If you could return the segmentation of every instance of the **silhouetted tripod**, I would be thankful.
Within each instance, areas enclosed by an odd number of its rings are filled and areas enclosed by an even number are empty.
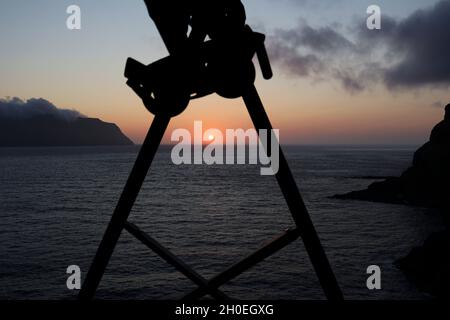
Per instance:
[[[183,112],[191,99],[199,98],[215,92],[226,98],[243,98],[257,132],[261,129],[272,130],[272,126],[254,85],[256,73],[252,61],[253,55],[257,55],[264,78],[269,80],[273,75],[264,44],[265,36],[252,31],[246,24],[245,10],[240,0],[203,0],[191,1],[145,0],[150,15],[154,21],[170,54],[169,56],[148,66],[143,65],[130,58],[127,63],[125,75],[128,79],[127,84],[139,95],[147,109],[155,115],[154,119],[98,250],[79,295],[80,299],[92,299],[94,295],[123,229],[128,231],[196,284],[198,288],[186,296],[187,299],[196,299],[208,294],[217,299],[229,299],[219,288],[221,286],[297,239],[301,237],[327,298],[331,300],[343,300],[342,294],[283,153],[280,147],[279,158],[279,170],[276,177],[297,227],[289,230],[262,248],[229,268],[209,281],[205,279],[159,243],[127,220],[171,118]],[[188,35],[189,25],[192,29]],[[265,151],[270,154],[267,146]]]

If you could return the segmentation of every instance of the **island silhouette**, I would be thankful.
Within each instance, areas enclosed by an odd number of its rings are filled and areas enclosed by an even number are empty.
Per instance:
[[[11,99],[0,99],[0,147],[41,147],[64,146],[109,146],[132,145],[133,143],[128,137],[124,135],[118,126],[112,123],[107,123],[99,119],[89,118],[74,110],[60,109],[45,99],[31,99],[24,101],[18,98]]]

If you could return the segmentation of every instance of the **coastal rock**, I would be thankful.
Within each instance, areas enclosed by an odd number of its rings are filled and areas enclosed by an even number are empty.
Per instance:
[[[415,152],[412,166],[408,169],[399,177],[389,178],[383,181],[374,183],[364,190],[356,191],[341,195],[335,195],[334,198],[343,199],[350,199],[410,205],[443,208],[447,211],[450,193],[450,105],[446,106],[444,120],[437,124],[431,132],[430,140]]]
[[[404,272],[407,277],[416,284],[420,290],[441,298],[450,298],[450,292],[448,289],[450,286],[450,234],[446,231],[431,234],[421,247],[415,247],[407,256],[396,261],[395,265]]]
[[[430,140],[417,150],[414,155],[412,166],[399,177],[388,178],[383,181],[371,184],[367,189],[334,196],[339,199],[351,199],[400,204],[439,208],[439,210],[443,214],[446,230],[430,235],[422,246],[413,248],[407,256],[396,261],[396,266],[403,271],[408,278],[417,285],[419,289],[440,298],[450,298],[450,272],[450,158],[450,104],[445,107],[445,115],[444,120],[437,124],[431,132]]]

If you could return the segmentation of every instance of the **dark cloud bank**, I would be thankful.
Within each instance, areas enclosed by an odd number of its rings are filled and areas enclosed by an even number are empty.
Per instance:
[[[84,118],[86,117],[77,111],[65,109],[60,109],[50,102],[41,98],[34,98],[24,101],[20,98],[14,97],[15,98],[0,99],[0,118],[7,119],[27,119],[42,116],[52,116],[61,120],[71,121],[80,118]]]
[[[368,30],[366,26],[366,18],[347,28],[333,26],[314,28],[304,21],[300,22],[296,28],[289,30],[277,30],[268,40],[269,53],[274,62],[292,75],[320,80],[334,79],[339,81],[344,88],[352,93],[359,92],[376,83],[382,83],[390,90],[425,87],[439,87],[446,88],[450,86],[450,0],[443,0],[434,6],[419,10],[402,20],[397,20],[382,14],[382,30]]]

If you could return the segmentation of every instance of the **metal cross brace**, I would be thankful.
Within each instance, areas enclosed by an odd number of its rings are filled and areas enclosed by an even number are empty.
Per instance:
[[[206,280],[155,240],[143,232],[135,225],[127,221],[130,213],[171,118],[156,116],[152,124],[145,140],[105,233],[79,295],[79,299],[92,299],[94,296],[101,279],[123,229],[129,232],[200,287],[184,297],[190,299],[199,298],[205,294],[209,294],[216,299],[227,299],[226,295],[217,289],[219,287],[300,237],[301,237],[326,296],[329,300],[343,300],[342,294],[332,270],[313,225],[281,148],[279,153],[280,161],[280,166],[276,177],[297,227],[293,230],[289,230],[253,254],[244,259],[210,280]],[[255,87],[251,86],[243,98],[256,129],[273,129]]]

